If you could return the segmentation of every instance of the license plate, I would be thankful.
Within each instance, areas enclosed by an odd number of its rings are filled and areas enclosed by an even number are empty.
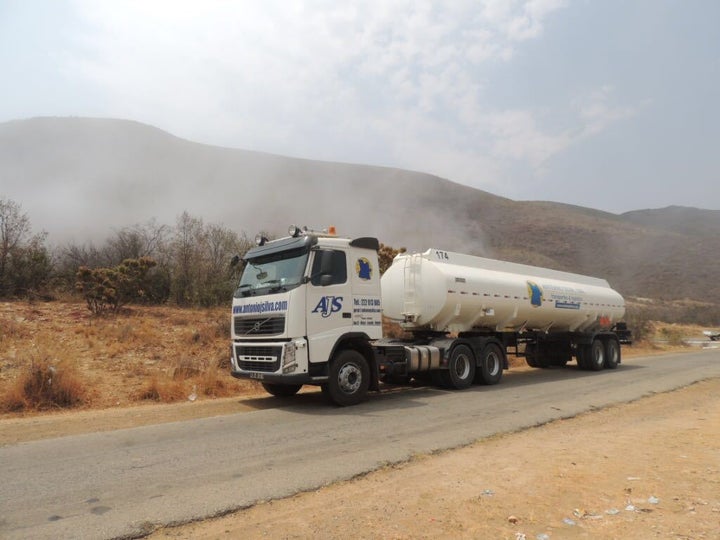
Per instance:
[[[264,374],[262,373],[251,373],[250,376],[251,379],[263,380],[264,378]]]

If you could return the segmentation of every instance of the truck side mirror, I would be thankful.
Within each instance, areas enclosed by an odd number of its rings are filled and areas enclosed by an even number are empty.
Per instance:
[[[324,278],[326,274],[328,275],[332,275],[333,265],[333,252],[329,251],[321,251],[320,254],[321,259],[320,262],[320,273]]]
[[[324,287],[332,284],[334,280],[333,279],[334,272],[333,271],[333,252],[328,250],[329,251],[320,251],[320,285]]]
[[[313,266],[313,271],[311,275],[305,278],[305,282],[312,282],[313,285],[318,286],[325,286],[333,284],[335,275],[333,263],[334,262],[333,251],[322,250],[316,252],[315,259]]]

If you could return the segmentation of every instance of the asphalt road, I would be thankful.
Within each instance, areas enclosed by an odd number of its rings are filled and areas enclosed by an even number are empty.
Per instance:
[[[277,407],[227,416],[22,443],[0,448],[0,538],[107,538],[140,536],[158,524],[179,523],[221,514],[263,500],[279,498],[353,476],[427,452],[461,446],[492,434],[513,431],[654,393],[667,391],[720,375],[720,349],[701,352],[628,359],[616,371],[582,372],[573,365],[560,369],[507,372],[500,385],[457,392],[428,388],[410,388],[372,395],[369,401],[356,407],[340,409],[327,405],[318,392],[277,400]]]

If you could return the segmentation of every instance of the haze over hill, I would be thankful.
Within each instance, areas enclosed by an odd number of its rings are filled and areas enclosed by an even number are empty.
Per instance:
[[[514,201],[427,174],[396,169],[305,160],[189,142],[149,126],[125,120],[74,118],[38,118],[0,124],[0,195],[21,203],[35,230],[46,229],[51,243],[101,241],[116,229],[153,219],[170,224],[183,212],[253,235],[260,229],[283,233],[291,222],[320,228],[334,223],[344,236],[377,236],[383,242],[416,250],[436,247],[606,277],[623,294],[671,299],[684,298],[719,303],[720,291],[716,286],[720,263],[715,255],[720,247],[720,211],[675,207],[659,210],[640,210],[621,215],[557,203]]]

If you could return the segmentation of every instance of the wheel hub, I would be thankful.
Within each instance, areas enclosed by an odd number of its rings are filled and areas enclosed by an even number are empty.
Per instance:
[[[496,375],[500,368],[500,361],[495,353],[490,353],[487,358],[487,367],[488,373],[492,376]]]
[[[470,372],[470,363],[469,359],[466,355],[462,354],[457,357],[455,365],[455,371],[458,377],[462,379],[467,378]]]
[[[340,369],[338,375],[339,388],[345,393],[351,394],[355,392],[360,388],[362,380],[362,374],[358,366],[351,364],[345,364]]]

